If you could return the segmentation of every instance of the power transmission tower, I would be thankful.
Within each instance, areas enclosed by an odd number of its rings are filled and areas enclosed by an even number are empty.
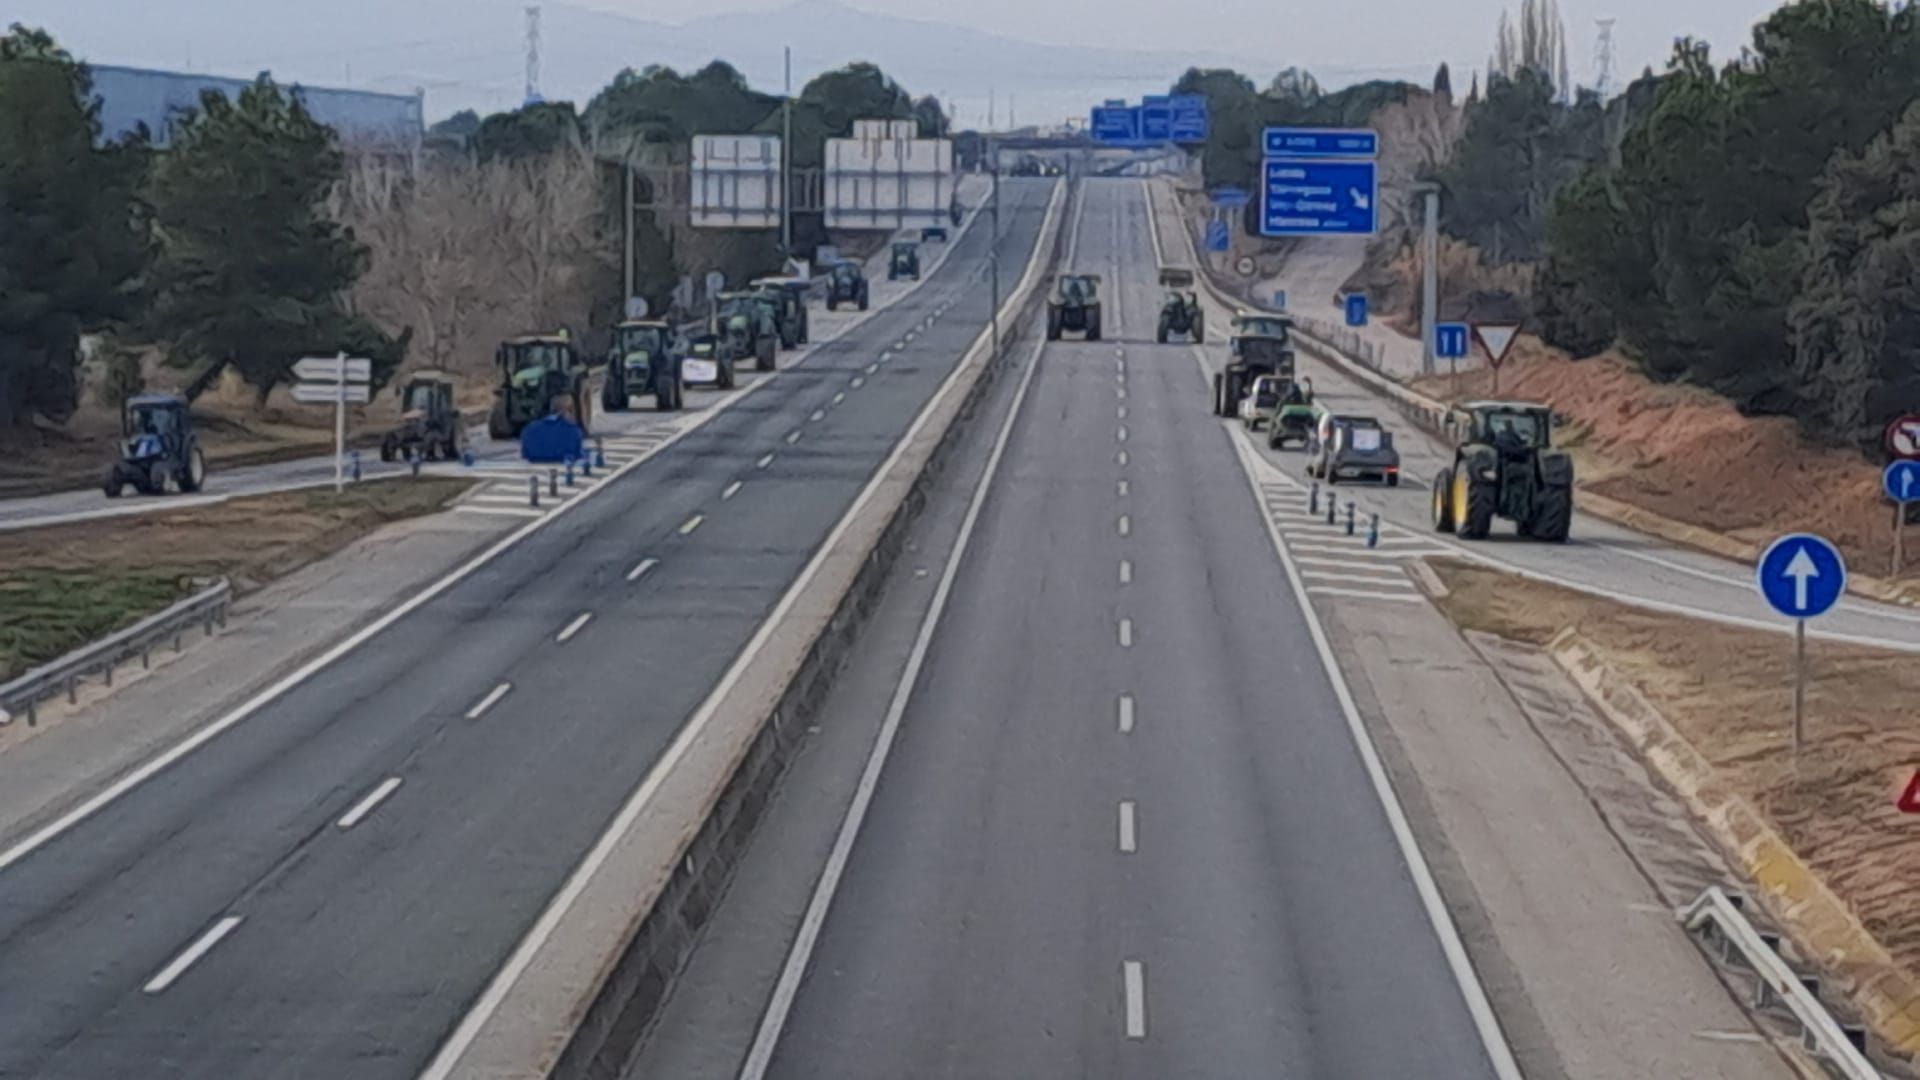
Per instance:
[[[523,104],[530,105],[541,103],[542,99],[539,89],[541,36],[540,29],[541,8],[537,5],[530,5],[525,8],[526,22],[525,95]]]
[[[1613,29],[1617,20],[1613,18],[1599,18],[1594,21],[1599,29],[1595,49],[1595,89],[1603,102],[1612,94],[1615,58]]]

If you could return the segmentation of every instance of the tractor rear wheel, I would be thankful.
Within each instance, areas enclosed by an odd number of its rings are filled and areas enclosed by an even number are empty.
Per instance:
[[[1192,321],[1192,336],[1195,344],[1204,344],[1205,339],[1204,324],[1204,312],[1196,312]]]
[[[1169,336],[1169,323],[1167,319],[1163,317],[1157,324],[1156,337],[1157,343],[1163,345],[1167,343]]]
[[[103,483],[103,490],[107,498],[119,498],[123,492],[124,483],[117,466],[109,469]]]
[[[757,370],[764,372],[770,372],[776,370],[777,364],[775,353],[771,341],[763,342],[757,357]]]
[[[1052,341],[1060,339],[1062,328],[1062,315],[1060,309],[1049,306],[1046,319],[1046,339]]]
[[[1491,531],[1497,500],[1497,484],[1490,482],[1474,482],[1468,474],[1456,472],[1454,476],[1453,507],[1457,534],[1463,539],[1475,540],[1487,537]]]
[[[1443,534],[1455,532],[1451,501],[1453,481],[1452,470],[1443,468],[1435,477],[1432,484],[1431,516],[1435,531]]]
[[[1550,542],[1565,543],[1570,533],[1572,504],[1570,488],[1547,488],[1539,493],[1535,504],[1533,518],[1525,524],[1530,537]]]

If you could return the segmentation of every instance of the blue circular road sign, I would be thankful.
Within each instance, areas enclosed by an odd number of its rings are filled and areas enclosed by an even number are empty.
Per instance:
[[[1756,567],[1756,580],[1763,597],[1779,614],[1798,619],[1817,617],[1829,611],[1846,591],[1847,573],[1844,560],[1832,542],[1814,534],[1796,533],[1777,538],[1763,553]]]
[[[1883,475],[1884,488],[1889,497],[1900,503],[1920,501],[1920,460],[1906,459],[1890,462]]]

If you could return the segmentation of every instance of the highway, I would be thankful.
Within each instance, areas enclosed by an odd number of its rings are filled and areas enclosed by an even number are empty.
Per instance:
[[[1393,432],[1405,475],[1400,488],[1346,486],[1339,489],[1341,513],[1351,498],[1363,520],[1378,511],[1387,535],[1420,539],[1424,548],[1476,559],[1504,569],[1627,600],[1653,609],[1790,634],[1792,623],[1774,614],[1757,593],[1752,568],[1625,528],[1577,508],[1571,539],[1564,545],[1543,544],[1515,537],[1511,523],[1498,523],[1489,539],[1472,543],[1437,534],[1431,529],[1429,483],[1438,470],[1452,464],[1452,450],[1399,415],[1388,402],[1337,368],[1301,350],[1298,371],[1313,383],[1317,403],[1336,412],[1377,416]],[[1920,653],[1920,611],[1849,595],[1833,612],[1809,625],[1809,636]],[[1178,261],[1191,265],[1190,237],[1183,237],[1167,193],[1143,186],[1158,211],[1155,240]],[[1264,432],[1248,440],[1249,447],[1296,480],[1294,506],[1304,512],[1308,503],[1303,451],[1294,443],[1285,451],[1267,450]],[[1209,349],[1196,353],[1207,372],[1217,371],[1224,353],[1229,311],[1209,304]]]
[[[847,856],[813,883],[807,921],[772,882],[809,857],[809,845],[784,831],[814,798],[811,776],[794,776],[770,836],[729,894],[684,980],[708,1016],[665,1018],[627,1076],[930,1077],[1498,1076],[1483,1026],[1406,858],[1283,565],[1246,487],[1227,427],[1206,417],[1202,376],[1188,349],[1151,344],[1158,300],[1143,184],[1133,180],[1088,180],[1069,265],[1104,276],[1106,341],[1050,343],[1033,360],[960,553],[931,608],[924,652],[908,665],[865,777],[837,836]],[[780,961],[742,961],[743,942],[773,939]],[[875,714],[885,701],[828,704]]]
[[[382,628],[376,626],[217,723],[194,747],[142,768],[73,813],[0,840],[0,1077],[411,1077],[418,1072],[831,529],[987,320],[985,221],[956,240],[954,256],[925,286],[755,389],[655,454],[632,463]],[[1054,191],[1051,180],[1003,184],[1003,267],[1025,265]]]

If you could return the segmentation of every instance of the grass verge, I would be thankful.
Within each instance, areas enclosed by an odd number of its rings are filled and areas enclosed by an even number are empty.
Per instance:
[[[164,608],[193,592],[195,580],[225,576],[243,593],[334,552],[387,523],[436,512],[469,486],[469,481],[438,478],[408,478],[358,484],[338,496],[324,489],[237,498],[217,505],[0,533],[0,683]]]

